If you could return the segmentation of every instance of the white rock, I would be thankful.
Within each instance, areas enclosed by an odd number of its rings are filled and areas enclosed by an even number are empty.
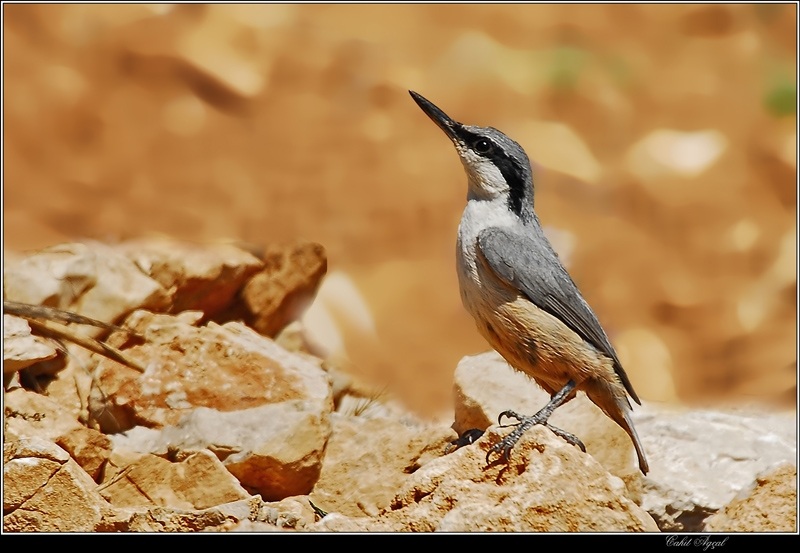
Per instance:
[[[780,464],[796,462],[796,414],[762,411],[756,410],[724,411],[673,409],[655,404],[647,404],[634,412],[634,421],[650,460],[651,471],[645,480],[642,506],[653,516],[663,531],[702,531],[704,519],[719,510],[736,497],[737,493],[751,484],[761,472]]]
[[[4,374],[18,371],[38,362],[54,358],[57,352],[45,339],[32,335],[31,330],[26,320],[11,315],[3,314],[3,370]]]
[[[5,299],[39,305],[49,305],[73,311],[85,316],[112,323],[137,308],[156,309],[166,306],[170,297],[160,284],[146,275],[127,258],[113,248],[96,242],[57,245],[38,252],[4,268],[3,290]],[[94,334],[98,331],[90,327],[75,327],[90,334]]]

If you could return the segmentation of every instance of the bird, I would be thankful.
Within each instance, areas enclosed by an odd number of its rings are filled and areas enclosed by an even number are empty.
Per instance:
[[[646,475],[649,467],[641,441],[632,422],[632,407],[629,398],[642,405],[607,335],[548,240],[534,208],[534,182],[529,158],[519,144],[495,128],[465,125],[454,120],[419,93],[408,90],[414,101],[454,144],[467,177],[467,202],[458,227],[456,244],[457,272],[462,303],[474,319],[478,331],[513,368],[529,376],[552,397],[537,414],[526,416],[510,410],[499,413],[498,422],[502,425],[503,418],[516,419],[515,429],[487,450],[486,463],[497,453],[508,462],[513,447],[527,430],[536,425],[543,425],[568,442],[586,451],[579,438],[547,423],[552,411],[582,392],[629,435],[637,454],[640,471]],[[469,444],[476,439],[475,430],[464,432],[457,446]]]

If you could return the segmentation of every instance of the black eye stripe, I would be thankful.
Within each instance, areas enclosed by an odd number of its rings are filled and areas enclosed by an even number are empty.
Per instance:
[[[510,188],[508,203],[509,209],[520,217],[522,214],[522,209],[526,191],[526,182],[523,170],[516,161],[504,155],[504,156],[493,159],[493,163],[497,166]]]
[[[523,216],[523,205],[527,193],[533,193],[526,190],[526,172],[519,162],[511,157],[500,147],[489,138],[470,132],[462,127],[456,130],[457,136],[477,154],[489,160],[498,168],[509,187],[508,208],[519,216]],[[485,151],[481,151],[475,147],[479,141],[487,141],[491,147]]]

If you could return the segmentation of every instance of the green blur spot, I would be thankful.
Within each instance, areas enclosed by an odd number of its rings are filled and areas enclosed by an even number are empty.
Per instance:
[[[568,46],[562,46],[554,49],[550,70],[549,78],[551,86],[558,89],[567,90],[575,89],[581,72],[585,66],[587,56],[585,51],[579,48]]]
[[[766,108],[773,116],[780,117],[795,114],[797,102],[796,81],[791,79],[786,74],[780,74],[772,79],[772,83],[765,94],[763,101]]]
[[[625,87],[631,85],[633,78],[633,72],[629,64],[621,57],[616,56],[606,60],[605,67],[615,84],[620,87]]]

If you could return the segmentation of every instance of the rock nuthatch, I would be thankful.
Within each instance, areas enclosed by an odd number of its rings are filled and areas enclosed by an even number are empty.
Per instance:
[[[416,92],[409,91],[416,103],[453,142],[468,177],[467,204],[459,225],[457,243],[457,269],[462,301],[475,320],[479,332],[511,366],[529,376],[551,395],[551,400],[534,416],[524,416],[509,410],[500,414],[499,421],[505,416],[518,420],[517,428],[490,448],[486,458],[499,451],[507,461],[511,450],[525,431],[537,424],[542,424],[569,442],[585,450],[578,437],[547,424],[548,418],[556,408],[573,398],[579,389],[608,416],[628,433],[636,450],[640,469],[645,475],[649,469],[642,445],[632,423],[629,395],[637,404],[641,403],[600,323],[560,261],[545,235],[534,209],[534,189],[530,161],[521,146],[494,128],[462,125]]]

